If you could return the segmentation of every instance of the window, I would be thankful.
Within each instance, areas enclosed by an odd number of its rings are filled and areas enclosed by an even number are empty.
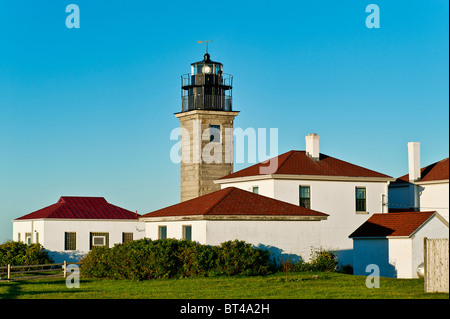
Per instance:
[[[105,246],[106,242],[106,236],[93,236],[92,239],[92,245],[95,246]]]
[[[158,239],[166,239],[167,237],[167,226],[159,226],[158,229]]]
[[[220,125],[210,125],[209,131],[210,133],[210,142],[216,142],[220,143]]]
[[[299,190],[300,198],[299,203],[300,201],[300,206],[303,207],[310,209],[311,208],[310,203],[310,186],[300,186]]]
[[[104,246],[109,247],[109,233],[91,232],[90,235],[90,249],[91,251],[92,247],[99,246]]]
[[[76,232],[65,232],[65,236],[64,247],[65,250],[76,250]]]
[[[133,241],[133,233],[131,232],[123,232],[122,235],[122,243],[125,243]]]
[[[356,187],[356,211],[359,212],[366,212],[366,188],[364,187]]]
[[[256,194],[259,194],[259,187],[257,186],[253,186],[252,188],[252,192]]]
[[[27,244],[31,244],[32,242],[31,233],[25,233],[25,243]]]
[[[183,239],[190,241],[192,240],[192,226],[188,225],[184,225],[183,228]]]

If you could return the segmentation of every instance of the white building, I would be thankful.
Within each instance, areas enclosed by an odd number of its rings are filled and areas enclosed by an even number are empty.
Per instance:
[[[380,271],[379,275],[383,277],[404,278],[418,278],[417,271],[417,267],[424,261],[423,250],[423,241],[424,237],[431,238],[448,238],[449,234],[448,222],[438,213],[433,211],[429,212],[394,212],[386,214],[374,214],[348,237],[353,238],[354,253],[353,274],[368,276],[372,270],[366,272],[366,267],[371,264],[377,265]]]
[[[171,238],[193,240],[202,244],[219,245],[223,242],[236,239],[245,241],[257,247],[267,249],[271,252],[271,256],[279,261],[286,259],[297,261],[302,257],[308,261],[312,248],[321,247],[320,237],[316,234],[320,233],[320,226],[327,218],[327,214],[259,195],[233,187],[224,189],[167,207],[141,216],[140,220],[145,222],[146,237],[153,239]]]
[[[422,168],[420,166],[420,143],[411,141],[408,145],[409,173],[400,177],[394,182],[390,184],[389,191],[389,208],[394,209],[407,210],[407,209],[419,211],[435,210],[449,222],[449,158],[447,158]]]
[[[344,265],[353,263],[352,251],[353,247],[352,240],[347,237],[374,213],[388,213],[387,200],[389,183],[395,179],[391,177],[326,155],[319,152],[319,135],[310,133],[306,138],[306,151],[290,151],[270,160],[275,162],[275,169],[269,174],[262,170],[271,162],[265,162],[254,165],[224,177],[216,181],[223,188],[232,186],[253,192],[299,206],[303,206],[311,209],[329,214],[328,218],[320,223],[320,227],[313,235],[322,248],[336,251],[340,264]]]
[[[94,246],[106,246],[111,247],[117,243],[122,243],[130,240],[144,238],[144,232],[143,225],[139,224],[138,214],[110,204],[103,197],[61,197],[57,203],[13,220],[13,240],[28,243],[39,243],[48,251],[55,262],[78,260]]]

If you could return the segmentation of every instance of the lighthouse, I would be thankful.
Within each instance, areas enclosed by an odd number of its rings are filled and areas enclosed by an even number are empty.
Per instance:
[[[180,122],[181,134],[181,141],[180,196],[182,201],[198,197],[220,189],[220,185],[214,183],[214,181],[233,172],[233,120],[240,113],[232,109],[232,85],[233,79],[232,75],[223,73],[223,65],[219,62],[212,61],[209,53],[205,53],[202,61],[191,63],[191,72],[181,76],[181,112],[175,113]]]

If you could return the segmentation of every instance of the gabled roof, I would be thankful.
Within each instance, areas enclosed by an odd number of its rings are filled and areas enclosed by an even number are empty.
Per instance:
[[[398,236],[410,236],[433,216],[435,215],[436,211],[418,212],[414,212],[408,211],[406,212],[378,213],[374,214],[364,223],[349,236],[350,238],[365,237],[375,237]]]
[[[305,151],[299,151],[293,150],[276,157],[277,161],[277,166],[274,174],[305,175],[334,176],[357,177],[367,177],[390,178],[390,176],[359,166],[346,162],[324,154],[320,154],[319,160],[315,161],[307,155]],[[220,178],[219,180],[241,177],[262,175],[259,168],[268,166],[268,161],[265,161]]]
[[[228,187],[218,191],[176,204],[141,216],[141,218],[203,215],[228,216],[232,215],[237,216],[309,216],[324,217],[328,216],[327,214],[302,207],[274,199],[253,193],[248,191],[233,187]]]
[[[103,197],[75,197],[63,196],[54,204],[16,219],[16,220],[35,219],[49,218],[56,219],[138,219],[139,215],[133,212],[108,203]]]
[[[445,158],[445,159],[422,168],[421,169],[421,177],[418,183],[422,182],[442,180],[449,180],[449,158]],[[409,173],[398,178],[394,183],[409,183]]]

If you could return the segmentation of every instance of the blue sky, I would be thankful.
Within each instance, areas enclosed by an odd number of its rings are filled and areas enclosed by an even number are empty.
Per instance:
[[[175,143],[169,139],[170,132],[180,124],[173,114],[180,111],[180,75],[189,72],[191,63],[202,59],[205,46],[195,43],[199,40],[213,40],[210,47],[211,59],[224,63],[224,72],[234,75],[233,107],[241,112],[235,121],[235,127],[278,128],[278,153],[305,148],[305,135],[314,132],[320,135],[322,153],[396,177],[407,173],[407,141],[420,141],[422,167],[449,156],[448,0],[418,1],[227,1],[226,5],[215,1],[116,1],[82,0],[60,1],[8,1],[0,0],[0,243],[13,237],[11,220],[54,203],[63,195],[82,196],[103,196],[111,203],[143,214],[179,202],[179,166],[170,161],[170,150]],[[72,2],[80,7],[80,29],[67,29],[65,7]],[[372,2],[380,7],[380,29],[367,29],[365,7]],[[250,163],[235,165],[235,169],[245,168]]]

